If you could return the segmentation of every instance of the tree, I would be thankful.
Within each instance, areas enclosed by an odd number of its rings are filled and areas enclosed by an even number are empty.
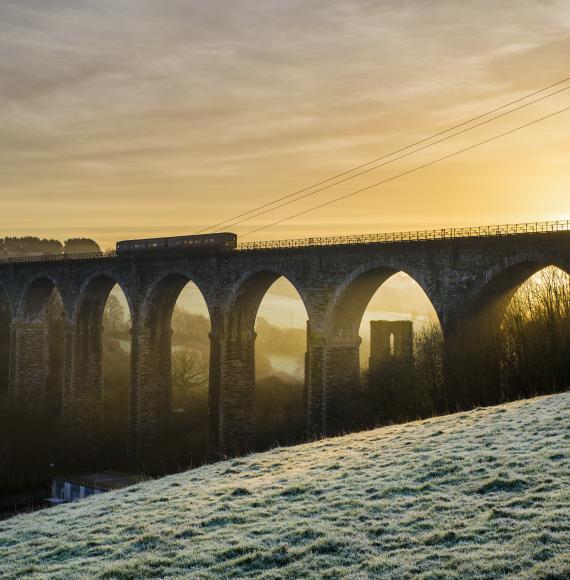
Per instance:
[[[198,387],[203,387],[207,384],[208,376],[208,370],[202,358],[199,353],[186,350],[176,350],[172,356],[172,378],[173,388],[182,391],[192,390]]]
[[[92,253],[101,252],[100,246],[94,240],[86,238],[70,238],[65,241],[63,248],[63,253],[67,254],[71,254]]]
[[[119,299],[115,295],[111,294],[108,298],[104,312],[104,326],[108,328],[111,332],[118,332],[126,330],[125,315],[125,310]]]
[[[209,334],[211,325],[209,319],[199,314],[194,314],[183,308],[175,306],[172,318],[172,325],[173,335],[176,339],[187,342],[198,343],[208,346],[209,344],[208,334]]]
[[[567,354],[570,349],[570,277],[564,271],[551,267],[543,270],[523,284],[513,297],[506,311],[501,327],[505,344],[505,354],[502,362],[504,398],[510,399],[519,396],[530,396],[536,393],[555,392],[567,388],[570,383],[570,367]]]
[[[62,245],[60,241],[52,239],[41,239],[37,237],[28,236],[22,237],[7,237],[0,240],[0,255],[7,257],[14,257],[30,255],[49,255],[62,253]]]

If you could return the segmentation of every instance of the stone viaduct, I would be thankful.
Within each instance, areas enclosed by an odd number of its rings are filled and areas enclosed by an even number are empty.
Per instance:
[[[53,288],[61,294],[66,322],[62,411],[63,423],[75,444],[70,454],[82,455],[96,446],[102,414],[102,316],[107,297],[115,284],[119,284],[128,300],[132,322],[131,381],[129,407],[129,446],[131,458],[141,461],[166,452],[171,406],[171,317],[178,294],[190,280],[196,284],[204,296],[210,314],[209,447],[228,454],[249,448],[255,432],[255,317],[261,301],[272,283],[282,275],[293,284],[305,305],[308,317],[305,381],[305,407],[307,430],[319,435],[342,426],[344,407],[359,384],[359,325],[368,302],[379,287],[396,272],[404,271],[420,284],[435,308],[446,340],[483,308],[504,309],[513,293],[530,275],[551,264],[570,272],[570,231],[535,232],[511,230],[461,235],[407,238],[325,245],[309,240],[297,247],[262,247],[258,244],[215,255],[109,256],[0,264],[0,283],[11,310],[9,379],[11,396],[22,413],[41,408],[44,403],[48,361],[47,305]]]

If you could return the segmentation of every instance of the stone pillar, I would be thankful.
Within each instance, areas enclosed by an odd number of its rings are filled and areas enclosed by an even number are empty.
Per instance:
[[[326,349],[326,339],[320,334],[312,331],[308,322],[307,329],[307,351],[305,359],[306,364],[305,371],[306,408],[307,412],[307,428],[309,435],[314,437],[326,433],[325,402],[325,371]]]
[[[216,332],[209,333],[210,343],[209,377],[208,400],[208,454],[211,459],[214,460],[219,458],[221,449],[220,442],[220,408],[221,392],[222,338],[220,334]]]
[[[313,436],[338,432],[347,429],[356,421],[358,400],[361,393],[360,378],[359,351],[361,340],[358,336],[355,340],[342,341],[325,339],[322,335],[311,333],[308,342],[307,365],[307,383],[308,428]]]
[[[15,455],[23,458],[21,468],[38,472],[47,468],[50,460],[48,456],[50,446],[47,438],[54,435],[47,432],[48,424],[46,413],[47,382],[49,371],[49,337],[47,324],[13,322],[10,328],[10,349],[9,376],[13,431],[12,435],[15,447]]]
[[[339,342],[334,342],[328,345],[326,351],[325,427],[327,433],[337,433],[351,428],[358,420],[361,401],[359,400],[362,393],[360,379],[359,351],[361,340],[358,336],[356,340]]]
[[[133,327],[132,336],[131,371],[132,383],[129,404],[129,454],[130,462],[140,468],[155,471],[163,469],[168,463],[171,426],[171,409],[172,405],[171,382],[171,339],[172,333],[170,329],[162,331]]]
[[[100,455],[104,445],[103,372],[103,356],[102,325],[84,328],[70,327],[66,328],[65,344],[63,398],[62,406],[64,443],[67,464],[70,469],[92,469],[104,466],[104,458]]]
[[[49,337],[47,324],[13,322],[11,326],[10,337],[10,361],[9,366],[10,390],[13,398],[19,408],[26,414],[41,416],[45,408],[47,379],[49,372]]]
[[[255,342],[256,334],[252,331],[246,331],[220,339],[219,356],[221,372],[218,411],[219,450],[226,454],[242,453],[251,450],[255,441]],[[213,394],[213,406],[217,402]],[[215,408],[211,411],[215,416]]]

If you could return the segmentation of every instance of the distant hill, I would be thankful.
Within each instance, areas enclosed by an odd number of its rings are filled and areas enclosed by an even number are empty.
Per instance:
[[[68,505],[18,517],[0,524],[0,577],[9,578],[25,576],[126,578],[148,576],[230,577],[235,576],[294,577],[371,577],[570,577],[570,393],[565,393],[355,434],[230,460]]]

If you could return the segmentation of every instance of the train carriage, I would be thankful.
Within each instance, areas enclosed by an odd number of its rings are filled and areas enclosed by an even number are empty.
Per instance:
[[[235,249],[237,245],[237,234],[225,232],[221,233],[156,238],[117,241],[116,248],[117,255],[141,254],[146,253],[165,253],[179,252],[206,253],[227,251]]]

